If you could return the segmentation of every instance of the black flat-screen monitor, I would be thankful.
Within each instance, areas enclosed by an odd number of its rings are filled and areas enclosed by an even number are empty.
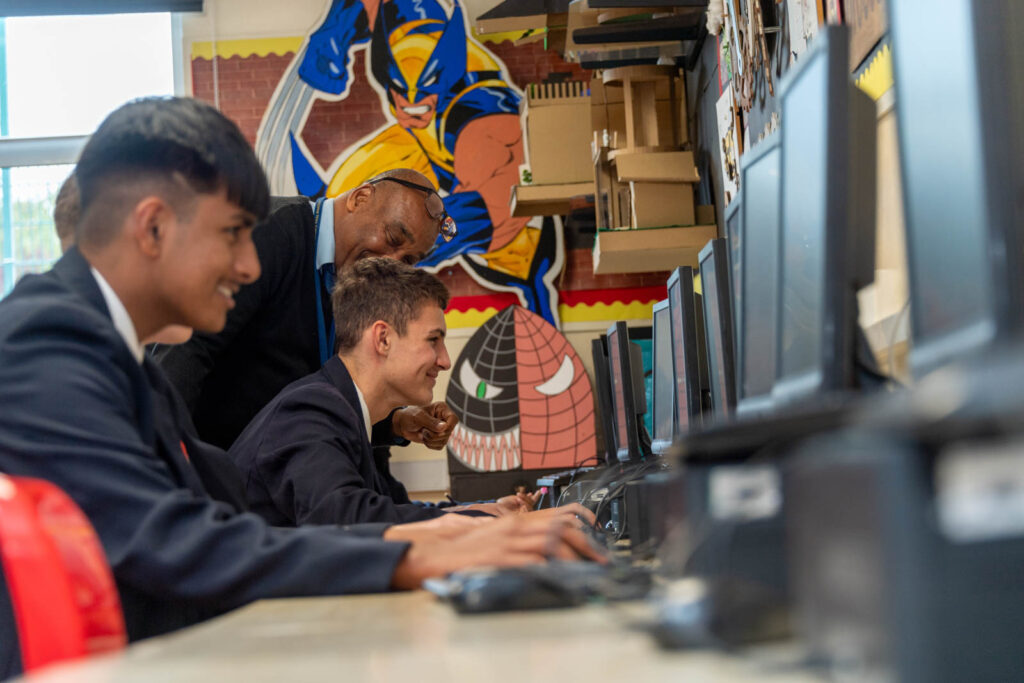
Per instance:
[[[856,386],[857,290],[873,281],[875,237],[875,107],[873,101],[851,83],[848,65],[849,32],[846,26],[824,26],[782,83],[781,172],[782,184],[776,370],[772,399],[779,403],[809,402],[816,397],[840,393]]]
[[[669,449],[675,437],[675,398],[676,386],[673,359],[671,313],[668,299],[657,302],[654,306],[652,312],[653,361],[652,366],[653,378],[652,407],[651,405],[653,429],[651,448],[654,455],[662,455]]]
[[[694,291],[694,274],[691,266],[681,266],[674,269],[667,282],[667,286],[671,325],[673,368],[675,380],[675,406],[674,435],[677,439],[692,428],[700,425],[703,412],[703,395],[707,388],[707,362],[704,353],[703,315],[698,303],[698,295]]]
[[[742,331],[739,319],[742,293],[743,257],[744,239],[742,227],[744,186],[741,182],[738,192],[726,209],[724,222],[726,239],[729,247],[729,265],[731,276],[731,289],[733,297],[734,329],[736,333],[736,344],[738,350],[742,342]]]
[[[643,459],[640,430],[642,426],[641,417],[646,411],[646,405],[643,378],[643,364],[641,350],[638,345],[629,341],[626,323],[619,321],[609,327],[607,333],[607,345],[609,360],[609,367],[616,453],[619,461],[624,463]]]
[[[614,412],[611,395],[612,390],[608,364],[609,360],[606,346],[607,340],[605,334],[599,337],[591,340],[592,357],[595,379],[594,393],[596,398],[603,443],[603,449],[598,452],[597,457],[609,465],[618,463],[614,432]]]
[[[900,0],[889,5],[911,303],[910,312],[912,336],[911,369],[918,376],[947,362],[1021,336],[1024,289],[1022,266],[1024,219],[1024,6],[1021,0],[946,0],[939,6],[925,0]]]
[[[741,185],[744,195],[736,241],[744,247],[733,254],[740,263],[733,262],[732,267],[742,273],[738,283],[734,274],[734,303],[736,311],[737,373],[737,416],[762,414],[770,411],[773,405],[771,396],[775,375],[776,316],[778,272],[780,196],[780,151],[778,135],[771,135],[740,158]]]
[[[735,387],[733,313],[731,303],[728,266],[727,246],[723,238],[717,238],[710,241],[699,253],[700,272],[703,298],[703,309],[712,413],[716,420],[733,414],[736,398]]]

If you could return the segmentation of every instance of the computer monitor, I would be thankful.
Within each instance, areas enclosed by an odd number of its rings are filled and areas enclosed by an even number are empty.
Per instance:
[[[928,0],[903,0],[889,4],[911,303],[912,348],[909,359],[913,373],[919,376],[945,363],[1021,335],[1024,286],[1021,261],[1024,250],[1024,56],[1024,4],[1018,0],[948,0],[939,12]]]
[[[605,335],[591,340],[592,357],[595,379],[594,393],[596,398],[603,441],[603,449],[596,456],[608,465],[616,464],[618,460],[614,430],[614,411],[611,398],[612,388],[608,365],[609,361],[606,347],[607,339]]]
[[[699,253],[700,272],[703,295],[703,306],[712,414],[718,419],[731,415],[734,411],[736,398],[735,387],[733,314],[731,303],[728,268],[727,246],[723,237],[711,240]]]
[[[703,411],[703,392],[708,388],[706,358],[703,352],[704,347],[703,314],[699,307],[693,284],[694,270],[689,266],[681,266],[674,269],[667,282],[667,286],[671,323],[673,370],[675,378],[675,406],[674,437],[682,437],[691,427],[700,426]]]
[[[873,101],[851,83],[848,65],[849,30],[844,26],[824,26],[782,83],[781,171],[782,181],[776,372],[772,399],[780,403],[806,402],[856,387],[857,290],[873,281],[875,238],[875,143],[876,115]]]
[[[725,216],[725,238],[729,246],[729,264],[731,275],[731,284],[733,296],[734,328],[736,335],[737,350],[742,343],[742,331],[739,320],[742,292],[742,258],[744,243],[742,230],[744,186],[741,182],[738,192],[726,209]]]
[[[771,395],[775,377],[776,314],[778,272],[780,196],[780,148],[778,135],[771,135],[745,154],[740,160],[741,185],[744,194],[735,242],[743,245],[741,250],[733,250],[734,304],[736,311],[737,416],[762,414],[770,411],[773,404]],[[737,279],[736,272],[743,274]]]
[[[651,449],[654,454],[662,455],[669,449],[675,437],[675,399],[676,385],[673,361],[671,313],[668,299],[657,302],[652,310],[653,361],[653,388],[652,397],[653,429]]]
[[[646,404],[643,380],[643,361],[639,345],[629,342],[628,330],[625,322],[619,321],[609,327],[607,333],[610,378],[616,452],[619,461],[624,463],[641,459],[644,455],[641,436],[642,423],[640,418],[646,411]]]

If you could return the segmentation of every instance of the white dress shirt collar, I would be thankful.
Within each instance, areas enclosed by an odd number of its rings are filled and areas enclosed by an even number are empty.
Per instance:
[[[115,328],[123,339],[137,361],[141,364],[144,357],[144,350],[139,340],[133,323],[125,307],[113,289],[96,268],[89,267],[100,289],[112,319]]]
[[[353,385],[358,397],[366,430],[367,441],[372,442],[372,424],[367,404],[363,395],[357,384],[353,380]]]

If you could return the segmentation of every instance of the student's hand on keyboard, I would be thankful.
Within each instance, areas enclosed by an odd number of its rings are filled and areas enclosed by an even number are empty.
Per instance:
[[[606,563],[608,558],[590,543],[586,536],[570,522],[568,516],[539,516],[533,515],[517,515],[485,522],[453,539],[439,540],[436,533],[426,533],[420,541],[407,534],[405,539],[384,535],[388,540],[412,540],[412,545],[400,562],[392,577],[392,587],[402,589],[419,587],[426,578],[444,576],[452,572],[472,567],[509,567],[540,563],[551,559],[566,560],[586,559]]]
[[[538,518],[563,518],[574,521],[579,526],[593,526],[596,522],[596,516],[591,510],[578,503],[571,503],[561,506],[533,511],[527,516]]]
[[[540,510],[533,510],[532,506],[528,508],[525,503],[521,502],[520,495],[532,499],[531,494],[518,494],[499,499],[494,503],[487,503],[477,504],[455,508],[455,510],[476,510],[486,512],[498,517],[517,515],[525,515],[535,518],[565,518],[573,520],[579,525],[592,525],[597,521],[593,512],[578,503],[573,503],[562,506]]]
[[[420,542],[431,540],[449,540],[460,536],[472,529],[493,520],[492,518],[471,516],[455,514],[446,514],[434,519],[397,525],[388,528],[383,535],[384,540]]]
[[[500,498],[494,502],[496,516],[504,516],[510,514],[518,514],[533,511],[537,502],[542,494],[539,491],[533,494],[522,492]]]

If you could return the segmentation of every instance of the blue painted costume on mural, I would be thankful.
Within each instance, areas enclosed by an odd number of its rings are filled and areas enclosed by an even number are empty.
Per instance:
[[[290,144],[292,174],[299,194],[337,196],[381,172],[400,167],[416,169],[432,180],[442,196],[447,210],[457,223],[458,236],[450,242],[438,241],[435,251],[419,265],[433,270],[458,260],[485,286],[521,292],[526,306],[557,326],[556,295],[548,280],[560,258],[560,239],[551,220],[542,228],[527,225],[528,218],[511,217],[508,206],[511,188],[516,183],[523,154],[518,109],[521,96],[506,80],[499,60],[468,36],[461,6],[454,4],[450,17],[438,0],[392,0],[388,2],[334,0],[322,25],[311,36],[298,64],[297,75],[305,85],[329,96],[345,97],[351,84],[353,47],[365,46],[373,79],[385,95],[391,121],[347,151],[325,175],[318,171],[295,130],[298,117],[292,116],[287,143],[281,135],[280,145]],[[291,91],[282,87],[276,97],[287,98]]]

